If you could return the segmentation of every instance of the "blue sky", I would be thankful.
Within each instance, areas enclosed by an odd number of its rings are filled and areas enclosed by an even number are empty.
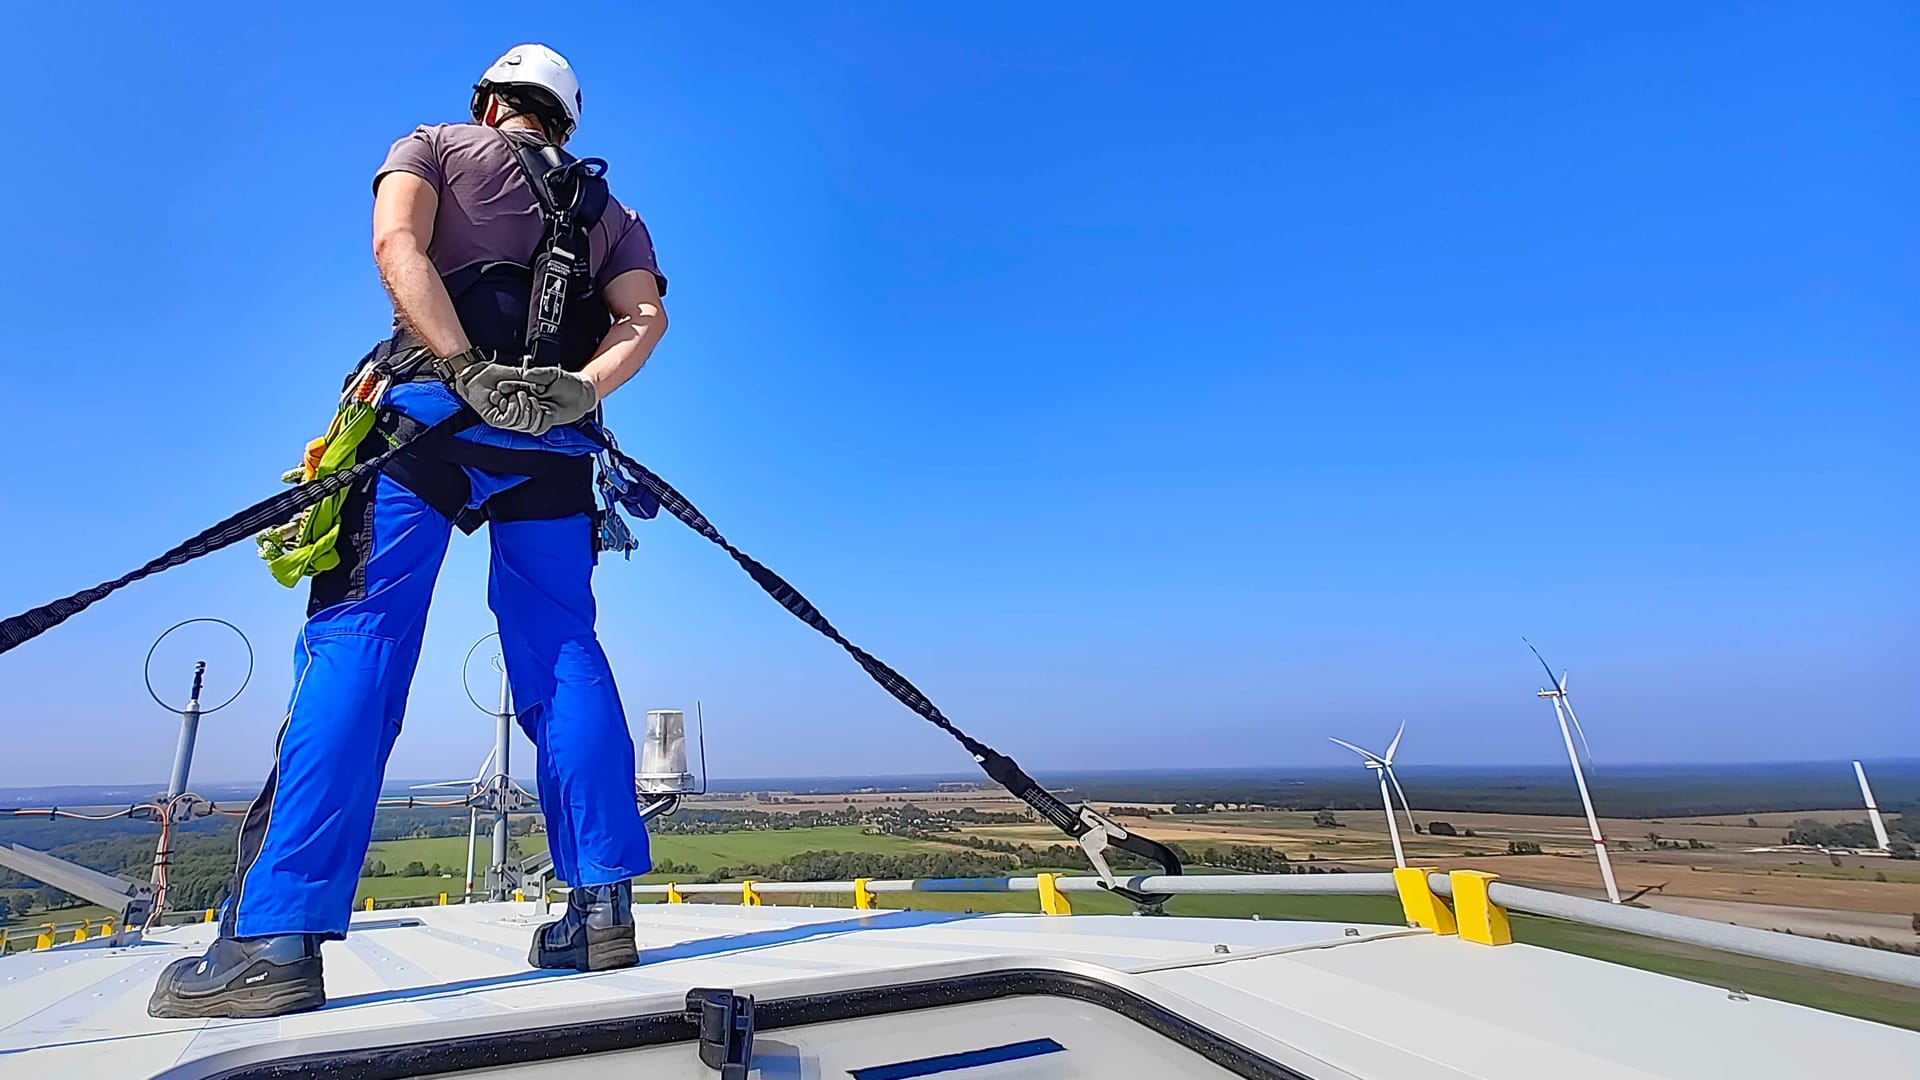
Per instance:
[[[381,334],[388,310],[368,256],[369,178],[389,143],[419,123],[462,120],[470,82],[508,44],[541,38],[573,58],[586,87],[578,150],[611,159],[614,189],[647,218],[671,283],[672,331],[650,367],[609,406],[622,441],[976,734],[1037,768],[1337,764],[1328,735],[1382,743],[1405,718],[1407,763],[1549,762],[1561,751],[1523,633],[1568,667],[1600,763],[1911,754],[1917,578],[1914,131],[1916,16],[1901,5],[1617,5],[1581,11],[1510,5],[549,5],[328,6],[39,6],[14,20],[49,89],[15,101],[15,166],[0,173],[16,267],[0,297],[15,376],[0,383],[0,610],[8,614],[111,576],[262,494],[323,424],[345,367]],[[639,555],[601,570],[602,629],[632,712],[705,703],[714,772],[730,775],[962,770],[966,759],[675,522],[646,524]],[[275,585],[245,545],[134,587],[0,661],[0,786],[163,778],[175,724],[145,698],[139,661],[156,632],[190,614],[234,619],[261,652],[255,685],[203,735],[197,776],[239,780],[264,773],[305,597]],[[486,628],[483,535],[457,545],[444,575],[393,776],[463,775],[479,762],[490,727],[460,693],[459,659]],[[231,679],[231,647],[210,638],[162,656],[179,673],[198,647]]]

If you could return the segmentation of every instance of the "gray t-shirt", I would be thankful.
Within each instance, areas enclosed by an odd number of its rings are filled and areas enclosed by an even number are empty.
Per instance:
[[[474,264],[497,261],[528,262],[539,244],[545,230],[538,203],[502,131],[475,123],[423,126],[395,143],[374,179],[375,190],[386,174],[400,170],[420,177],[434,186],[439,198],[434,230],[427,254],[443,277]],[[653,273],[663,297],[668,283],[658,268],[648,228],[631,209],[612,198],[590,235],[590,266],[600,287],[626,272],[643,269]]]

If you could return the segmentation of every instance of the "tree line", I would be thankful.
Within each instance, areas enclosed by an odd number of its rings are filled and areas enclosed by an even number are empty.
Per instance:
[[[1843,822],[1829,824],[1810,819],[1802,819],[1792,823],[1782,842],[1791,845],[1861,849],[1874,849],[1878,844],[1869,821]],[[1904,814],[1885,822],[1889,835],[1889,852],[1895,859],[1916,859],[1916,843],[1920,841],[1920,814]]]

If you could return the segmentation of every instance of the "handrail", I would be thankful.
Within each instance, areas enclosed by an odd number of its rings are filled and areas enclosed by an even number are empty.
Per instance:
[[[73,934],[72,942],[83,942],[95,938],[111,937],[120,923],[119,918],[108,916],[83,919],[24,924],[16,926],[0,928],[0,956],[4,954],[15,942],[32,940],[34,949],[51,947],[57,937],[63,934]]]
[[[1343,874],[1150,875],[1121,879],[1120,884],[1132,890],[1171,894],[1242,894],[1397,895],[1391,874],[1347,873]],[[1038,892],[1039,877],[992,878],[868,879],[865,886],[871,893],[935,893]],[[855,881],[755,881],[752,888],[761,894],[854,894]],[[1096,876],[1056,876],[1054,885],[1062,892],[1100,893],[1109,892]],[[680,883],[671,886],[684,895],[739,895],[741,884],[737,883]],[[670,886],[662,884],[635,884],[636,894],[665,895]]]
[[[354,910],[361,911],[382,909],[449,905],[462,903],[470,897],[486,900],[489,894],[477,891],[472,893],[460,892],[446,892],[394,897],[363,897],[356,902]]]
[[[1503,883],[1482,874],[1486,897],[1501,922],[1509,910],[1920,989],[1920,957],[1843,943],[1733,925]],[[1320,895],[1401,896],[1413,921],[1413,904],[1390,873],[1352,872],[1319,874],[1145,875],[1122,880],[1121,884],[1135,891],[1176,895]],[[1044,875],[1032,877],[750,882],[749,893],[763,895],[924,893],[1041,892],[1043,877],[1057,893],[1095,893],[1108,891],[1098,877]],[[635,884],[635,894],[669,896],[722,895],[741,898],[744,886],[737,883]],[[1429,872],[1425,882],[1433,895],[1452,899],[1456,890],[1449,874]],[[1453,933],[1450,918],[1442,933]]]
[[[1718,922],[1493,881],[1487,890],[1490,901],[1508,909],[1654,938],[1913,987],[1920,987],[1920,957],[1874,948]]]

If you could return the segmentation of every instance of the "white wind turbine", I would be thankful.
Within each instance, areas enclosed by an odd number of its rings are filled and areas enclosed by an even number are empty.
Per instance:
[[[1574,712],[1566,690],[1567,675],[1564,671],[1557,681],[1553,681],[1553,672],[1535,647],[1522,638],[1545,669],[1554,688],[1538,690],[1537,696],[1551,700],[1554,706],[1590,829],[1606,891],[1611,902],[1617,904],[1621,901],[1603,836],[1597,820],[1579,756],[1575,749],[1572,732],[1578,730],[1582,746],[1587,745],[1587,740]]]
[[[1404,733],[1404,721],[1384,753],[1377,754],[1340,739],[1329,737],[1331,741],[1360,755],[1366,767],[1377,773],[1395,858],[1396,866],[1403,867],[1407,865],[1393,810],[1393,803],[1388,786],[1391,781],[1393,791],[1397,792],[1412,828],[1413,820],[1404,792],[1392,770],[1393,757]]]

